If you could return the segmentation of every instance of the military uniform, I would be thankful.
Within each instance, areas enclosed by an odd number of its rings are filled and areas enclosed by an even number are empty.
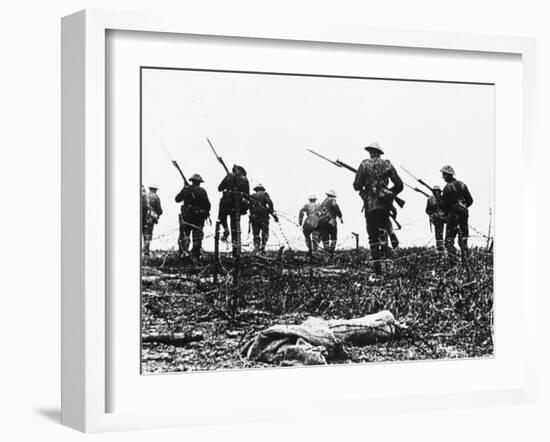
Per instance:
[[[324,250],[334,253],[337,242],[337,218],[342,219],[342,213],[336,200],[336,194],[332,192],[327,192],[327,198],[319,205],[319,214],[320,212],[318,227],[321,241],[322,241]]]
[[[354,189],[359,192],[363,199],[369,243],[376,273],[381,275],[382,269],[380,261],[383,248],[387,248],[387,230],[390,219],[390,213],[393,208],[393,198],[403,190],[403,183],[396,170],[389,160],[371,156],[371,158],[364,160],[360,165],[357,171],[353,185]],[[373,143],[364,149],[380,154],[384,154],[377,143]],[[391,180],[393,187],[387,188]]]
[[[317,250],[319,238],[318,230],[319,220],[319,209],[320,205],[316,203],[314,199],[310,199],[310,202],[304,205],[299,213],[299,223],[302,227],[306,245],[308,249],[309,254]]]
[[[446,179],[447,183],[443,189],[441,206],[447,220],[447,224],[445,238],[445,246],[451,258],[456,260],[456,250],[454,246],[455,239],[458,234],[459,244],[463,261],[467,264],[468,258],[468,247],[467,242],[469,234],[468,220],[469,216],[469,208],[473,203],[473,199],[467,186],[462,182],[454,178],[454,170],[449,166],[445,166],[441,171],[449,176]]]
[[[193,241],[192,254],[193,258],[199,258],[201,253],[202,243],[204,236],[203,230],[205,221],[209,217],[211,206],[206,190],[198,184],[204,180],[198,175],[193,175],[190,179],[193,185],[185,185],[175,198],[176,203],[182,203],[179,219],[180,223],[178,244],[181,255],[188,253],[191,240]]]
[[[442,198],[441,194],[438,195],[435,193],[428,198],[425,213],[429,215],[430,223],[434,227],[436,243],[436,246],[439,251],[444,251],[444,242],[443,238],[445,223],[445,214],[442,207]]]
[[[246,171],[241,166],[234,166],[232,173],[227,174],[218,186],[218,191],[223,192],[219,207],[219,214],[218,218],[224,230],[223,240],[229,236],[229,231],[226,218],[230,217],[231,233],[232,241],[234,250],[240,246],[240,237],[237,239],[237,222],[241,215],[245,215],[249,207],[249,201],[250,187],[249,182],[246,176]],[[237,205],[239,209],[237,214]]]
[[[255,251],[264,251],[269,237],[269,217],[274,214],[274,205],[269,195],[262,186],[255,186],[255,192],[250,197],[250,222],[253,234],[254,248]]]
[[[142,216],[146,215],[142,226],[142,230],[144,241],[143,251],[145,255],[149,255],[150,251],[150,243],[152,239],[154,225],[158,223],[158,219],[163,213],[159,196],[156,193],[157,187],[150,187],[151,190],[146,194],[144,200],[142,195]],[[144,204],[147,208],[147,212],[143,213],[143,208]]]

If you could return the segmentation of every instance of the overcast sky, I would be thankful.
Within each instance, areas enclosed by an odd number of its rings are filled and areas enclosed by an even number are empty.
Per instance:
[[[467,183],[475,202],[470,211],[470,223],[486,234],[489,222],[489,208],[494,208],[494,87],[486,85],[452,84],[381,80],[307,77],[276,75],[144,69],[142,86],[142,160],[143,185],[158,184],[164,212],[156,228],[152,248],[170,248],[176,246],[179,206],[173,199],[183,183],[162,147],[163,142],[188,177],[194,173],[201,173],[213,207],[212,220],[216,220],[219,197],[217,186],[224,176],[223,168],[215,159],[206,142],[207,135],[229,167],[235,163],[245,166],[252,185],[262,183],[271,195],[276,209],[295,218],[310,194],[316,194],[322,200],[327,190],[335,189],[344,217],[339,233],[344,247],[353,244],[351,232],[359,232],[362,246],[367,246],[364,216],[361,212],[362,202],[352,187],[353,174],[313,156],[305,148],[311,148],[332,159],[340,159],[356,168],[368,155],[362,148],[373,140],[379,143],[405,182],[418,186],[399,166],[403,166],[432,185],[444,185],[439,169],[447,163],[453,166],[459,179]],[[398,234],[403,246],[424,244],[431,239],[424,196],[406,188],[400,196],[407,201],[397,218],[404,227]],[[303,248],[300,229],[284,219],[280,225],[293,245]],[[285,242],[278,227],[272,223],[271,245]],[[213,240],[206,239],[204,249],[213,249]],[[244,240],[248,227],[246,218],[243,222]]]

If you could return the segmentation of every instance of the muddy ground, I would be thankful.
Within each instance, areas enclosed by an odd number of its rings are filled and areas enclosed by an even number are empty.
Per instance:
[[[239,278],[235,285],[233,275],[233,261],[229,255],[223,256],[217,272],[211,255],[206,253],[202,263],[194,265],[180,260],[174,252],[156,252],[143,263],[142,271],[142,373],[150,373],[264,367],[268,364],[245,360],[240,352],[241,346],[257,332],[277,323],[299,324],[312,315],[326,319],[357,317],[388,309],[404,327],[396,338],[388,342],[362,347],[345,346],[346,357],[337,363],[385,362],[405,360],[486,357],[493,355],[492,323],[493,319],[493,255],[482,249],[471,249],[469,273],[462,265],[451,265],[446,257],[429,248],[407,248],[399,250],[385,264],[385,278],[374,280],[368,251],[339,251],[332,257],[321,254],[310,261],[304,253],[289,251],[269,252],[264,256],[242,253]]]

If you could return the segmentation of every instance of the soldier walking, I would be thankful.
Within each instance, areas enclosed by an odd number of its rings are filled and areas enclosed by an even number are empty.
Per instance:
[[[246,171],[242,166],[234,165],[231,173],[227,174],[218,186],[218,190],[223,193],[220,201],[218,218],[224,230],[222,238],[225,242],[229,236],[229,231],[227,222],[227,218],[230,217],[231,236],[234,254],[240,246],[240,226],[237,226],[241,216],[246,214],[249,206],[250,188]]]
[[[203,230],[205,222],[209,217],[211,206],[206,190],[201,185],[204,181],[199,174],[194,174],[189,179],[192,185],[185,185],[175,197],[176,203],[183,203],[181,207],[181,211],[179,215],[179,233],[178,244],[181,257],[188,256],[191,239],[193,243],[191,257],[197,261],[200,257],[204,235]]]
[[[305,242],[308,250],[308,255],[311,256],[313,252],[317,251],[319,238],[318,232],[319,218],[319,209],[320,205],[316,202],[318,198],[314,195],[310,195],[309,200],[302,208],[299,213],[299,225],[302,226],[302,230],[305,238]]]
[[[145,219],[142,225],[143,241],[144,241],[143,250],[145,256],[149,256],[150,252],[150,243],[152,239],[154,225],[157,224],[159,219],[163,212],[162,209],[160,199],[157,193],[158,189],[156,185],[149,186],[149,191],[145,196],[144,200],[142,192],[142,216],[145,214]],[[146,215],[143,210],[144,201],[148,210],[147,209]]]
[[[256,192],[250,196],[250,222],[253,234],[254,250],[256,252],[264,252],[269,236],[269,217],[272,216],[277,223],[278,217],[274,213],[274,206],[272,201],[263,184],[259,184],[252,189]]]
[[[326,199],[320,204],[319,209],[320,216],[319,217],[318,229],[320,234],[320,238],[323,243],[324,250],[333,254],[335,250],[337,242],[337,218],[340,218],[340,222],[343,223],[342,213],[336,200],[336,192],[333,190],[329,190],[326,194]]]
[[[437,251],[444,251],[444,242],[443,238],[445,223],[445,214],[442,207],[442,194],[440,186],[434,186],[432,189],[433,194],[428,198],[425,211],[429,218],[430,225],[433,225],[435,234]]]
[[[376,274],[382,275],[382,268],[380,260],[382,251],[387,248],[387,241],[386,232],[393,203],[395,196],[403,190],[403,183],[396,170],[389,160],[380,158],[384,153],[378,143],[371,143],[364,149],[369,152],[370,158],[364,160],[360,165],[357,171],[353,185],[355,190],[359,191],[364,203],[366,222],[370,248]],[[388,188],[390,180],[393,186]]]
[[[446,217],[447,223],[445,238],[445,246],[452,261],[456,263],[456,250],[454,245],[456,236],[458,235],[458,240],[461,251],[462,262],[467,266],[468,264],[468,247],[467,242],[469,234],[468,220],[469,214],[469,208],[473,203],[473,199],[467,186],[462,182],[456,179],[454,170],[451,166],[447,165],[441,169],[442,176],[446,183],[442,193],[442,209]]]

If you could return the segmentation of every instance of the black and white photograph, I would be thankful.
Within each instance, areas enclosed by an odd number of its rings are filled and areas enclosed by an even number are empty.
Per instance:
[[[494,357],[493,294],[495,97],[494,84],[291,73],[230,71],[154,66],[140,68],[141,220],[141,374],[419,361]]]

